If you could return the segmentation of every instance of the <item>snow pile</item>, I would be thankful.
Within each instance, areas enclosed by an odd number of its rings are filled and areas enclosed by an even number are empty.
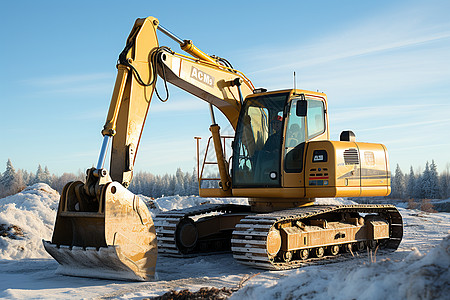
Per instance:
[[[153,217],[160,212],[177,209],[182,209],[209,203],[213,204],[230,203],[235,204],[248,205],[248,200],[245,198],[204,198],[197,196],[167,196],[159,198],[153,200],[150,198],[142,195],[138,195],[148,206]]]
[[[0,259],[45,258],[49,257],[42,245],[42,239],[51,239],[58,204],[60,195],[46,184],[38,183],[26,188],[20,193],[1,199],[0,200],[0,223],[3,228],[11,228],[8,233],[0,237]],[[19,234],[14,235],[14,232],[22,232],[23,236]]]
[[[357,204],[357,203],[351,200],[349,200],[341,198],[316,198],[314,204],[317,205],[352,205]]]
[[[269,280],[262,278],[254,281],[233,295],[232,299],[349,299],[444,299],[450,292],[450,235],[443,239],[441,243],[431,250],[426,255],[422,254],[415,248],[403,260],[395,262],[389,259],[374,263],[368,261],[362,262],[358,265],[350,263],[346,265],[342,264],[341,268],[336,272],[332,272],[327,268],[317,266],[290,271],[286,277],[275,280]]]

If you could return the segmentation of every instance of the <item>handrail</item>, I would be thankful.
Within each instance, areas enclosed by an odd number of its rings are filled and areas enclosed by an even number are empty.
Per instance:
[[[212,136],[210,136],[207,143],[202,163],[201,171],[198,170],[198,177],[199,189],[201,186],[201,184],[203,180],[207,181],[220,180],[220,178],[203,177],[203,174],[205,170],[205,165],[218,165],[218,161],[207,161],[207,157],[210,149],[210,147]],[[195,138],[197,142],[197,165],[199,168],[200,164],[200,158],[199,147],[200,139],[202,138],[196,137]],[[221,136],[221,139],[223,139],[223,145],[225,145],[226,141],[230,139],[234,139],[234,136]],[[223,147],[224,157],[226,157],[226,147]],[[230,157],[227,159],[229,163],[230,162],[232,158],[231,154]]]

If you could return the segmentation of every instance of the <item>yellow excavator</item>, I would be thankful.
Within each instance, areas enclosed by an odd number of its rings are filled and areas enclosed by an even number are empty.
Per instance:
[[[189,40],[182,40],[161,25],[156,18],[149,17],[144,19],[137,19],[118,60],[118,73],[106,122],[102,133],[104,137],[97,166],[88,170],[85,182],[78,181],[67,183],[61,195],[52,240],[44,242],[44,247],[60,264],[57,272],[68,275],[128,280],[154,280],[157,254],[179,257],[216,252],[232,251],[234,259],[257,268],[278,270],[300,267],[329,256],[339,256],[344,252],[382,248],[395,250],[401,242],[403,232],[402,217],[393,205],[314,205],[315,198],[386,196],[390,194],[390,173],[387,150],[382,144],[356,142],[352,131],[343,131],[339,141],[331,141],[329,135],[327,96],[322,93],[296,89],[269,91],[255,88],[250,80],[242,73],[234,69],[226,59],[203,53]],[[155,88],[158,75],[163,80],[166,88],[168,82],[209,103],[212,121],[210,128],[213,147],[216,160],[212,163],[205,158],[199,174],[199,192],[202,197],[247,197],[250,205],[222,204],[208,204],[160,213],[153,220],[144,202],[128,190],[143,127],[154,92],[162,100]],[[227,158],[225,141],[215,120],[215,109],[224,115],[235,132],[231,145],[232,154]],[[179,54],[164,46],[159,46],[157,35],[158,30],[178,43],[188,55]],[[209,179],[204,171],[207,164],[214,164],[220,174],[217,186],[211,188],[204,184]],[[110,173],[104,167],[105,157],[111,140]]]

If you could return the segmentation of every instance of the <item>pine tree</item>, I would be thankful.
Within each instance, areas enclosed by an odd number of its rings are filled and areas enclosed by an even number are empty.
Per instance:
[[[155,177],[153,174],[149,173],[145,173],[145,176],[142,183],[143,187],[142,185],[143,192],[145,195],[152,196],[151,192],[155,183]]]
[[[1,183],[6,189],[10,187],[14,181],[16,177],[16,172],[14,168],[10,159],[9,158],[6,165],[6,169],[2,176],[1,181]]]
[[[22,172],[16,172],[14,168],[10,159],[9,158],[6,165],[6,169],[5,171],[1,177],[0,185],[1,189],[0,188],[0,193],[2,197],[18,193],[19,192],[25,188],[25,186],[23,182]]]
[[[192,195],[191,190],[191,177],[189,173],[187,171],[184,175],[183,181],[184,183],[184,195]]]
[[[170,191],[170,178],[168,174],[165,174],[161,179],[161,192],[162,196],[168,196],[172,195]]]
[[[24,171],[20,169],[16,172],[16,177],[14,181],[14,183],[15,187],[13,187],[17,190],[16,192],[23,190],[27,185],[25,184],[24,175]]]
[[[151,191],[151,196],[155,198],[157,198],[161,197],[163,192],[162,191],[161,180],[161,176],[159,175],[157,175],[154,181],[154,184]]]
[[[168,196],[172,196],[175,195],[176,180],[176,176],[172,175],[169,175],[169,185],[167,193]]]
[[[423,171],[422,176],[420,182],[420,188],[421,188],[420,192],[419,197],[423,199],[428,198],[430,197],[431,191],[431,174],[430,169],[429,162],[427,161],[424,172]]]
[[[43,182],[47,184],[51,185],[51,175],[49,171],[47,166],[45,166],[43,173],[42,183]]]
[[[418,174],[415,179],[414,193],[415,197],[413,198],[423,198],[423,192],[424,194],[423,185],[423,174],[418,173]]]
[[[405,185],[404,176],[398,164],[397,164],[394,178],[393,178],[391,186],[392,186],[392,190],[391,197],[393,198],[397,198],[401,199],[404,197],[405,193]]]
[[[440,198],[440,194],[439,181],[437,167],[433,159],[432,162],[430,166],[430,193],[428,198],[435,199],[436,199]]]
[[[185,194],[184,183],[184,177],[181,168],[178,168],[174,179],[174,195],[183,195]]]
[[[35,183],[39,183],[44,182],[45,177],[44,172],[40,164],[39,163],[36,173],[35,177],[33,181],[33,185]]]
[[[440,186],[441,190],[440,191],[441,197],[442,199],[446,199],[450,197],[450,163],[447,163],[446,168],[440,177]]]
[[[410,168],[410,172],[408,176],[408,180],[406,186],[406,193],[408,198],[416,198],[416,180],[414,172],[412,165]]]
[[[188,194],[193,195],[199,195],[198,178],[197,170],[198,169],[194,168],[192,173],[191,176],[190,193]]]
[[[24,170],[22,170],[22,174],[23,182],[25,185],[30,185],[31,183],[31,179],[33,175],[33,174],[28,173],[28,171]]]
[[[433,160],[431,164],[427,163],[420,182],[421,182],[421,190],[420,197],[423,199],[434,199],[439,198],[439,186],[437,169],[436,165]]]

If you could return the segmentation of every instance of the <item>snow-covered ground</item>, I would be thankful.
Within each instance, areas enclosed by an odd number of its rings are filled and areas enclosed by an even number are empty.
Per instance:
[[[49,257],[43,248],[41,239],[50,239],[59,199],[58,193],[44,184],[36,184],[17,194],[0,200],[0,223],[2,230],[0,241],[0,298],[20,298],[76,299],[83,298],[141,299],[161,295],[170,290],[189,289],[194,292],[202,287],[236,287],[243,278],[251,277],[240,290],[231,295],[234,299],[447,299],[450,294],[450,213],[427,213],[399,208],[404,220],[404,238],[398,250],[392,253],[379,253],[374,257],[364,254],[351,259],[323,265],[314,265],[299,269],[279,272],[258,270],[236,263],[230,254],[211,255],[184,259],[169,258],[160,256],[157,263],[158,281],[152,282],[126,282],[62,276],[55,274],[57,263]],[[208,201],[212,203],[221,203],[223,199],[172,196],[154,200],[155,208],[151,209],[152,214],[169,209],[177,209],[195,205]],[[323,199],[319,204],[346,204],[351,202],[341,199]],[[23,229],[23,236],[18,232],[10,225],[16,225]],[[240,199],[229,199],[228,202],[239,203],[247,203]]]

